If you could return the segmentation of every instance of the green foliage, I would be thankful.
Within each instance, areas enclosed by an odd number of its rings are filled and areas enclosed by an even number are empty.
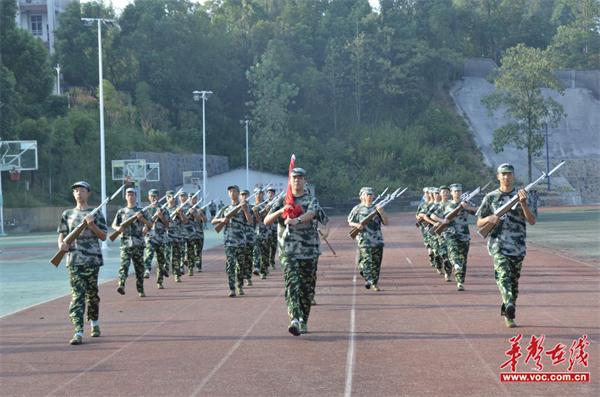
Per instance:
[[[543,124],[557,125],[564,113],[561,105],[552,98],[543,96],[541,89],[547,87],[563,93],[563,88],[553,75],[553,66],[547,52],[520,44],[508,50],[502,60],[502,65],[497,71],[495,82],[497,90],[482,100],[491,112],[501,107],[505,107],[507,116],[512,120],[505,125],[494,131],[493,145],[497,152],[502,151],[507,144],[513,144],[520,149],[526,149],[528,154],[528,175],[531,182],[531,175],[532,157],[538,154],[544,143],[544,138],[542,134]]]
[[[203,2],[188,0],[140,0],[128,5],[118,19],[119,28],[106,26],[102,28],[107,162],[129,151],[153,150],[198,153],[201,149],[202,103],[192,101],[192,90],[210,90],[215,93],[206,103],[207,153],[229,156],[232,168],[245,162],[244,128],[238,121],[250,117],[251,166],[264,170],[285,174],[291,152],[296,154],[325,201],[354,196],[358,185],[427,185],[462,181],[477,184],[489,175],[463,121],[455,113],[446,92],[459,75],[464,57],[487,56],[503,64],[498,96],[489,99],[490,107],[507,106],[516,123],[505,126],[496,134],[494,145],[499,149],[509,142],[538,151],[540,121],[559,118],[560,108],[538,96],[540,86],[554,87],[546,72],[553,62],[562,67],[598,67],[598,31],[591,28],[598,17],[596,0],[427,0],[380,0],[380,13],[372,11],[367,0],[211,0]],[[99,182],[97,27],[83,25],[82,17],[116,18],[112,9],[103,2],[71,3],[60,17],[53,63],[60,62],[70,101],[50,96],[53,74],[43,44],[15,26],[16,1],[0,0],[0,46],[0,137],[39,140],[40,171],[28,179],[32,190],[54,202],[71,201],[66,186],[75,179],[87,179],[96,186]],[[523,93],[518,90],[530,80],[541,83]],[[9,204],[24,198],[18,195],[6,200]]]

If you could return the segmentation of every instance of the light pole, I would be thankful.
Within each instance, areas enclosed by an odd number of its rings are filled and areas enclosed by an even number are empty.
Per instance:
[[[548,125],[545,121],[544,123],[545,133],[546,157],[546,174],[550,173],[549,172],[550,170],[549,159],[548,129]],[[550,177],[548,174],[547,178],[547,190],[550,191],[551,187]]]
[[[249,180],[249,121],[250,120],[246,119],[244,120],[240,120],[240,124],[245,124],[245,128],[246,148],[246,189],[250,189]]]
[[[205,103],[209,96],[214,93],[211,91],[204,91],[193,91],[193,99],[197,102],[202,100],[202,159],[203,165],[202,169],[203,177],[203,182],[202,195],[203,201],[206,201],[206,181],[207,177],[206,164],[206,145],[205,122]]]
[[[60,72],[61,68],[60,64],[58,64],[53,68],[56,70],[57,76],[57,88],[56,86],[57,91],[57,95],[60,95]]]
[[[99,101],[100,123],[100,157],[101,179],[101,201],[106,197],[106,182],[105,159],[105,144],[104,121],[103,79],[102,54],[102,42],[101,29],[102,23],[116,24],[114,20],[101,18],[80,18],[87,26],[92,26],[93,22],[97,22],[98,38],[98,62],[99,84]],[[106,205],[101,209],[106,220]]]

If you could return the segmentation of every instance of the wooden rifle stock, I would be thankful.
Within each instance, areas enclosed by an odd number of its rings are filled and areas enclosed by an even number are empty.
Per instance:
[[[223,229],[232,218],[238,214],[242,207],[242,204],[239,204],[226,214],[225,215],[226,220],[223,222],[218,223],[215,227],[215,230],[218,234]]]
[[[392,201],[403,194],[408,188],[406,188],[399,193],[400,188],[396,189],[389,197],[383,200],[379,205],[380,209],[384,207]],[[378,213],[377,208],[376,208],[363,219],[360,223],[363,226],[367,225]],[[353,227],[348,234],[350,238],[355,239],[356,237],[362,230],[357,227]]]
[[[84,221],[75,228],[75,229],[68,234],[63,241],[65,244],[69,245],[76,240],[87,227],[87,223]],[[62,260],[64,256],[68,251],[60,249],[49,261],[56,267],[58,267]]]

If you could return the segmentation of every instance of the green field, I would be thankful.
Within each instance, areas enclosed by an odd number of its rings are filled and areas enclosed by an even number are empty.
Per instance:
[[[594,262],[600,262],[600,208],[568,208],[544,211],[540,211],[536,225],[527,227],[528,241],[534,244],[564,251],[569,254],[584,259],[590,259]]]

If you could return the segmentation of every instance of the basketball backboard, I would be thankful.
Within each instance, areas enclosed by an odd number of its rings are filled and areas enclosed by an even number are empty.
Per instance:
[[[183,185],[187,185],[200,186],[202,183],[202,171],[183,171]]]
[[[33,140],[34,141],[0,141],[0,171],[32,171],[38,169],[37,141]]]
[[[112,179],[116,181],[117,180],[123,180],[127,177],[132,180],[139,181],[146,180],[147,162],[143,159],[131,159],[127,160],[111,160],[112,170]]]
[[[160,180],[160,163],[156,162],[151,162],[153,163],[146,163],[146,181],[149,182],[159,182]]]

